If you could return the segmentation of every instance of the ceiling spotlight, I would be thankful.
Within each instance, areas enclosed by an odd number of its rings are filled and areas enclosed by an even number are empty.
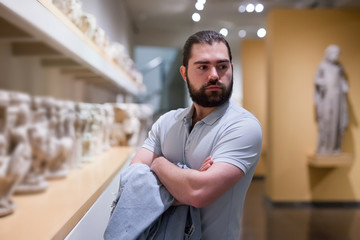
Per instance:
[[[254,4],[251,3],[246,6],[246,11],[249,12],[249,13],[254,11],[255,9],[255,8]]]
[[[238,10],[240,13],[244,13],[246,11],[246,7],[244,5],[240,5],[238,9]]]
[[[262,38],[266,36],[266,30],[264,28],[260,28],[259,30],[258,28],[257,35],[258,37]]]
[[[240,38],[244,38],[246,35],[246,31],[244,30],[240,30],[238,33],[238,34]]]
[[[220,31],[220,35],[221,33],[225,38],[228,34],[228,29],[224,28],[223,27]]]
[[[192,16],[192,20],[195,22],[199,22],[201,18],[200,14],[198,13],[194,13]]]
[[[196,1],[204,5],[206,2],[206,0],[198,0]]]
[[[196,2],[195,7],[196,9],[200,11],[204,9],[204,4],[200,2]]]
[[[263,11],[264,9],[264,5],[260,3],[255,6],[255,11],[259,13]]]

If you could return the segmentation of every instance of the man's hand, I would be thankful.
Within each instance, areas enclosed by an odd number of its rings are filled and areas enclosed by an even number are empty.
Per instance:
[[[213,160],[212,160],[211,156],[210,156],[206,158],[202,164],[199,170],[200,171],[205,171],[209,169],[213,164]]]

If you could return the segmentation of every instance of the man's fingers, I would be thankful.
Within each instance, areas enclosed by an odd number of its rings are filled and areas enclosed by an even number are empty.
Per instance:
[[[201,171],[205,171],[212,166],[213,163],[213,159],[212,161],[211,156],[210,156],[206,158],[201,166],[199,170]]]

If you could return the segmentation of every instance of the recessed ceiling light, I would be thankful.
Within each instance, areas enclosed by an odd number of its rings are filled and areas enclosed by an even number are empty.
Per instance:
[[[192,20],[195,22],[199,22],[201,18],[200,14],[198,13],[194,13],[192,16]]]
[[[246,31],[244,30],[240,30],[238,33],[238,34],[240,38],[244,38],[246,35]]]
[[[244,13],[246,11],[246,7],[244,5],[240,5],[238,9],[238,10],[240,13]]]
[[[204,9],[204,4],[200,3],[201,2],[196,2],[195,7],[196,9],[200,11]]]
[[[249,12],[249,13],[254,11],[255,9],[255,8],[254,4],[250,3],[246,6],[246,11]]]
[[[259,13],[263,11],[264,9],[264,5],[260,3],[255,6],[255,11]]]
[[[264,28],[260,28],[259,30],[258,28],[257,35],[258,37],[262,38],[266,36],[266,30]]]
[[[226,37],[228,34],[228,29],[224,28],[223,27],[220,31],[221,34]]]

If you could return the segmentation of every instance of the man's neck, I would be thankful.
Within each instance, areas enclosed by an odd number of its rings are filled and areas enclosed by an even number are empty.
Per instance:
[[[215,107],[204,107],[197,105],[199,104],[194,103],[194,109],[192,119],[192,125],[193,127],[196,123],[197,122],[201,120],[207,116],[211,113],[217,108]]]

